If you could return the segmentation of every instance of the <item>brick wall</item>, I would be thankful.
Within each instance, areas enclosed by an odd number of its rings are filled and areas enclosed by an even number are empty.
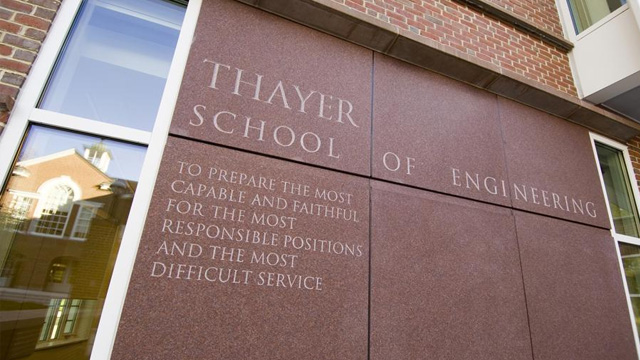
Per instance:
[[[11,107],[27,75],[60,4],[60,0],[0,0],[0,133],[6,124]]]
[[[512,13],[526,20],[540,28],[552,34],[562,38],[564,36],[557,8],[554,1],[544,0],[485,0],[494,5]]]
[[[573,96],[577,95],[570,67],[568,55],[561,50],[507,24],[450,0],[332,0],[346,5],[355,10],[377,18],[396,26],[434,40],[446,46],[459,50],[479,59],[490,62],[500,67],[517,73],[529,79],[552,87]],[[551,0],[541,0],[547,7],[544,17],[534,12],[528,17],[535,18],[539,17],[552,24],[560,31],[560,25],[557,14],[553,22],[548,14],[551,8],[555,10],[555,6]],[[522,6],[517,12],[524,11]]]

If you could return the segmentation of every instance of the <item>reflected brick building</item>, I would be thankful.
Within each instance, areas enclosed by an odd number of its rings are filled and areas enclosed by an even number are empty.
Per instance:
[[[84,156],[73,149],[18,162],[7,187],[10,196],[4,196],[2,206],[2,228],[3,250],[0,299],[3,309],[14,309],[2,321],[2,354],[8,358],[51,358],[63,353],[67,356],[86,357],[85,349],[91,329],[95,330],[110,278],[110,273],[120,245],[123,229],[135,188],[135,183],[111,178],[105,174],[110,162],[110,153],[103,144],[85,148]],[[66,343],[71,344],[62,350],[59,346]]]

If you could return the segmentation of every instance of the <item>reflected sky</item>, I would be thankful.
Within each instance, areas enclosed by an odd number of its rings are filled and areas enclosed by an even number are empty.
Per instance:
[[[38,126],[32,126],[26,139],[20,154],[18,161],[30,160],[36,158],[52,154],[73,148],[82,156],[85,148],[102,141],[112,153],[112,159],[107,172],[110,177],[136,181],[138,180],[146,151],[146,147],[106,139],[102,139],[98,137],[64,131]]]
[[[148,131],[152,130],[170,66],[185,10],[184,6],[166,1],[148,0],[90,0],[85,2],[76,21],[39,106],[40,108],[99,121]]]

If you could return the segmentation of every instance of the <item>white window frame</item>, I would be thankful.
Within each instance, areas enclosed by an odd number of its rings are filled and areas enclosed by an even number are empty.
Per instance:
[[[30,199],[29,206],[26,210],[26,213],[18,218],[20,220],[26,220],[28,215],[31,211],[33,207],[39,200],[39,194],[35,193],[28,192],[16,190],[9,190],[9,192],[13,197],[12,202],[11,200],[10,205],[14,200],[17,201],[17,199]]]
[[[38,190],[39,198],[35,209],[33,219],[29,231],[30,232],[39,236],[57,238],[63,238],[65,235],[68,223],[72,213],[74,202],[82,197],[82,192],[79,186],[68,176],[63,175],[57,178],[53,178],[48,180],[41,185]],[[41,217],[47,201],[48,201],[50,192],[58,186],[62,186],[70,188],[73,193],[73,198],[70,205],[68,213],[66,217],[64,226],[60,235],[51,234],[39,232],[36,230],[40,222]]]
[[[9,120],[0,137],[0,180],[0,185],[5,183],[29,124],[36,124],[52,126],[62,130],[70,130],[145,145],[147,149],[136,192],[109,286],[91,355],[92,360],[110,359],[127,290],[161,160],[187,59],[193,38],[202,0],[190,0],[188,4],[152,133],[148,132],[44,110],[35,108],[80,7],[82,0],[65,0],[61,4],[53,23],[16,101]]]
[[[80,201],[75,203],[78,205],[73,227],[70,234],[70,238],[76,240],[84,241],[87,239],[86,235],[90,230],[92,221],[96,215],[99,208],[103,207],[103,204],[89,201]],[[87,220],[90,222],[86,225],[86,232],[84,237],[80,237],[74,236],[81,226],[85,226],[80,223],[83,220]],[[83,210],[88,210],[90,213],[90,219],[82,219],[81,217]]]
[[[609,146],[622,152],[627,173],[632,189],[633,202],[640,211],[640,191],[638,187],[638,182],[635,178],[631,160],[629,154],[628,147],[625,145],[605,137],[594,133],[590,133],[591,144],[597,167],[597,171],[600,181],[607,211],[607,215],[610,221],[611,230],[610,231],[613,238],[624,288],[625,293],[625,297],[628,307],[636,348],[636,353],[640,357],[640,342],[632,304],[630,298],[622,258],[618,244],[620,242],[640,246],[640,238],[636,238],[631,236],[616,233],[604,181],[600,168],[596,146],[596,142]]]
[[[571,42],[576,42],[585,37],[624,12],[630,9],[629,3],[628,2],[622,5],[618,8],[579,33],[577,33],[573,22],[573,16],[567,0],[556,0],[556,6],[559,12],[561,25],[562,25],[564,32]]]

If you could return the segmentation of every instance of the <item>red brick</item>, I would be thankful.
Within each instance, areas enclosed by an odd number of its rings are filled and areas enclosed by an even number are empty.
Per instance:
[[[14,12],[10,11],[7,9],[0,7],[0,19],[8,20],[13,16]]]
[[[412,17],[420,17],[423,15],[424,11],[418,10],[419,9],[408,7],[410,8],[405,8],[404,10],[408,13],[412,15],[414,16]],[[415,4],[414,5],[415,7]]]
[[[528,68],[525,66],[519,63],[513,63],[513,65],[516,69],[521,70],[518,72],[522,73],[526,72]]]
[[[396,12],[400,15],[408,19],[413,19],[415,15],[403,9],[397,9]]]
[[[452,42],[450,45],[451,46],[456,49],[464,53],[466,53],[466,47],[460,43],[460,44]]]
[[[423,31],[422,30],[421,35],[433,40],[438,41],[440,41],[440,37],[436,34],[431,31],[432,30],[426,30],[428,31]]]
[[[478,27],[474,24],[470,22],[463,19],[461,19],[460,22],[461,23],[467,27],[474,30],[477,30]]]
[[[506,69],[511,71],[516,72],[516,68],[514,66],[510,65],[507,63],[501,62],[501,67],[505,68]]]
[[[384,14],[385,10],[384,8],[372,3],[365,3],[365,8],[370,9],[379,13],[380,13]]]
[[[478,27],[478,32],[483,35],[487,37],[492,37],[493,35],[493,34],[489,29],[479,28]]]
[[[391,18],[394,19],[395,19],[399,22],[405,23],[406,22],[406,18],[394,12],[387,12],[386,15]]]
[[[0,30],[2,30],[7,31],[7,32],[16,34],[20,32],[21,26],[17,24],[2,20],[0,20]]]
[[[362,6],[358,4],[353,2],[353,1],[348,0],[344,3],[347,5],[352,8],[361,12],[366,12],[365,8]]]
[[[30,28],[25,31],[25,36],[32,39],[42,42],[46,36],[46,32],[36,29]]]
[[[0,55],[5,56],[7,56],[11,54],[13,50],[14,49],[10,47],[2,44],[0,44]]]
[[[54,0],[28,0],[28,2],[29,2],[36,5],[44,7],[49,9],[56,10],[58,9],[60,5],[60,1]]]
[[[27,73],[30,67],[30,65],[25,63],[9,59],[4,58],[0,58],[0,68],[9,69],[7,70],[23,73]]]
[[[408,25],[415,27],[419,29],[423,29],[425,28],[424,24],[418,22],[410,19],[408,19],[407,22]]]
[[[397,18],[391,18],[390,20],[391,24],[392,24],[404,29],[408,29],[408,25],[404,22],[396,19]]]
[[[14,0],[0,0],[0,7],[28,14],[32,12],[33,10],[33,6],[25,3]]]
[[[10,113],[8,112],[4,112],[0,113],[0,123],[3,124],[3,125],[7,123]],[[4,127],[0,126],[0,135],[2,134],[3,128]]]
[[[36,54],[33,52],[25,50],[19,49],[17,49],[12,57],[17,60],[20,60],[31,63],[35,60]]]
[[[21,24],[31,27],[37,28],[42,30],[46,30],[50,27],[50,22],[46,20],[33,16],[20,14],[16,14],[15,21]]]
[[[429,3],[424,3],[425,8],[426,8],[434,13],[441,14],[442,12],[442,10],[440,8]]]
[[[482,60],[489,62],[491,62],[492,58],[484,54],[477,54],[477,57]]]
[[[3,42],[7,44],[16,46],[25,49],[35,51],[39,49],[41,44],[38,42],[10,34],[5,34],[4,39],[3,37]]]
[[[56,14],[56,11],[40,7],[37,7],[35,13],[33,14],[37,17],[52,21]]]
[[[1,80],[3,83],[13,85],[19,87],[21,87],[24,82],[25,78],[24,76],[12,73],[5,73]]]
[[[19,91],[19,89],[15,87],[3,84],[0,84],[0,94],[7,95],[12,96],[10,97],[16,98]]]

